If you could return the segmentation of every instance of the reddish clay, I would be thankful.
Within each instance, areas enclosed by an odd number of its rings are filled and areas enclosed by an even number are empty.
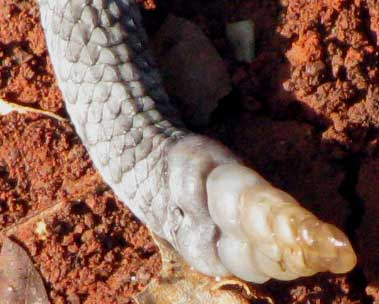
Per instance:
[[[378,44],[378,15],[379,7],[377,1],[327,0],[306,1],[302,0],[281,1],[282,7],[274,1],[247,1],[243,1],[244,14],[251,12],[248,16],[257,22],[258,28],[262,27],[268,30],[261,36],[257,35],[257,58],[248,69],[251,76],[249,81],[258,93],[256,97],[272,116],[305,120],[320,128],[322,144],[332,150],[335,156],[340,157],[342,152],[372,151],[377,148],[379,113],[377,105],[379,101],[379,68],[377,64],[379,57],[377,50]],[[266,14],[257,15],[268,10],[268,17],[261,26],[261,20],[266,18]]]
[[[379,244],[377,236],[379,212],[378,202],[379,162],[376,154],[378,143],[379,92],[378,81],[379,2],[372,0],[284,0],[259,0],[221,1],[146,0],[141,2],[149,9],[166,7],[196,22],[212,40],[223,57],[232,77],[236,93],[223,101],[212,125],[202,131],[222,140],[273,183],[288,191],[322,219],[332,222],[349,232],[360,259],[357,270],[348,276],[323,274],[290,282],[270,282],[262,286],[277,303],[361,303],[369,301],[366,294],[378,300],[378,275]],[[53,303],[126,303],[131,295],[141,289],[159,271],[160,263],[159,255],[146,230],[114,196],[98,175],[69,122],[61,122],[34,114],[25,115],[13,114],[0,118],[0,230],[18,240],[28,251],[42,275]],[[0,0],[0,96],[8,100],[65,115],[61,95],[56,85],[34,2],[23,0]],[[256,57],[250,65],[233,61],[224,33],[225,20],[235,21],[250,17],[256,24]],[[154,24],[163,17],[150,15],[145,20],[147,24]],[[241,105],[234,103],[238,96]]]
[[[34,1],[24,1],[0,0],[0,80],[0,96],[7,100],[39,108],[53,112],[63,113],[64,109],[61,94],[56,84],[51,65],[45,45],[43,32],[39,22],[39,13]]]
[[[159,254],[146,229],[109,190],[95,170],[84,149],[69,124],[35,114],[22,115],[12,114],[0,118],[0,225],[2,232],[20,241],[28,251],[42,274],[53,303],[64,303],[78,297],[83,303],[120,303],[121,299],[126,299],[147,284],[160,268]]]

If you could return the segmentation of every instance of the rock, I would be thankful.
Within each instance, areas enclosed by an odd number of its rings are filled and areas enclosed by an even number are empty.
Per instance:
[[[228,94],[231,90],[231,82],[223,61],[212,44],[197,25],[187,20],[170,15],[166,21],[153,39],[154,48],[159,63],[165,86],[170,96],[178,98],[178,105],[183,115],[184,120],[189,124],[196,126],[207,125],[209,121],[211,114],[217,106],[219,100]]]
[[[235,59],[249,63],[251,63],[255,56],[255,36],[254,32],[255,30],[253,21],[249,20],[237,21],[239,22],[228,23],[226,26],[226,35],[229,41],[232,45],[234,52]]]

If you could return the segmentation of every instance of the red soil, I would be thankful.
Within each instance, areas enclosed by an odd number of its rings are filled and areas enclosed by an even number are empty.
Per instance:
[[[203,1],[160,0],[143,2],[147,8],[167,6],[171,11],[195,21],[213,41],[223,57],[233,79],[236,94],[225,99],[215,115],[214,123],[202,131],[222,140],[273,183],[288,191],[324,220],[335,223],[349,232],[359,256],[359,266],[349,275],[321,275],[288,283],[270,282],[261,287],[271,294],[276,303],[365,303],[370,301],[366,294],[378,299],[379,261],[379,245],[377,234],[379,227],[379,187],[378,135],[379,113],[379,80],[378,53],[379,29],[379,2],[372,0],[283,0],[229,0],[223,8],[221,0]],[[36,114],[23,115],[13,114],[0,119],[0,230],[18,240],[29,252],[41,273],[53,303],[124,303],[129,296],[142,288],[160,268],[159,255],[146,230],[114,196],[95,171],[83,147],[68,122],[59,122]],[[62,99],[54,79],[34,2],[23,0],[0,0],[0,96],[7,100],[65,115]],[[239,20],[250,17],[256,24],[256,57],[250,65],[233,61],[223,31],[225,20]],[[155,24],[163,15],[146,17],[147,24]],[[44,227],[42,235],[35,228]]]

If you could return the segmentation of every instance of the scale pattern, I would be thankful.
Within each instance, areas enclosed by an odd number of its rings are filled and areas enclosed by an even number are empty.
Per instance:
[[[276,189],[255,172],[242,165],[235,155],[220,143],[203,136],[188,133],[174,122],[177,114],[170,105],[151,55],[148,51],[148,40],[142,26],[138,8],[134,0],[40,0],[41,19],[45,32],[50,55],[66,104],[69,115],[100,174],[119,197],[152,230],[169,241],[189,264],[199,271],[209,275],[222,276],[233,274],[244,279],[261,284],[271,278],[289,280],[327,270],[337,273],[349,272],[356,263],[356,256],[346,236],[336,227],[323,223],[303,208],[289,195]]]
[[[126,202],[136,215],[158,234],[162,235],[162,218],[169,216],[167,203],[170,199],[167,189],[165,151],[178,139],[186,133],[172,124],[173,118],[179,116],[171,106],[162,85],[160,77],[148,48],[148,40],[141,23],[141,17],[136,2],[127,0],[40,0],[41,21],[44,28],[50,55],[66,104],[66,108],[78,134],[86,147],[95,165],[105,180],[122,200]]]
[[[39,0],[42,25],[44,29],[49,53],[71,120],[96,167],[105,181],[134,214],[154,232],[171,243],[188,263],[201,272],[211,275],[222,276],[228,273],[217,254],[218,228],[210,216],[207,203],[206,178],[210,171],[218,165],[236,161],[234,155],[221,144],[205,137],[187,132],[177,120],[179,116],[170,104],[162,85],[160,77],[148,48],[148,40],[142,25],[138,6],[134,0]]]

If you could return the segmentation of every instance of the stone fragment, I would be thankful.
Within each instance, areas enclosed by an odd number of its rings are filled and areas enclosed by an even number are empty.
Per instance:
[[[162,74],[165,86],[170,96],[177,97],[180,109],[186,122],[192,125],[199,126],[208,124],[212,113],[218,105],[219,100],[226,96],[231,90],[230,78],[223,61],[215,48],[198,26],[191,22],[171,15],[167,19],[154,39],[154,46]]]

